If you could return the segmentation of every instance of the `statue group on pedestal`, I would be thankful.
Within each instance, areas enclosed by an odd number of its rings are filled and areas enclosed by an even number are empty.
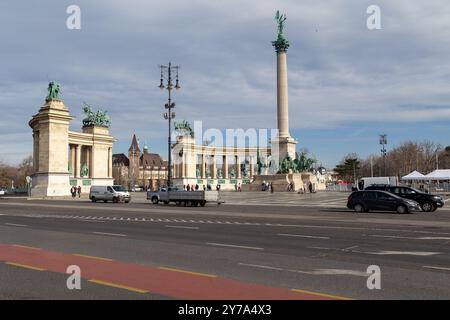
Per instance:
[[[92,107],[86,103],[84,103],[84,107],[83,110],[86,116],[87,117],[83,119],[83,126],[93,126],[91,125],[97,126],[110,127],[111,125],[111,120],[109,116],[107,115],[107,111],[102,111],[98,110],[95,114],[92,110]]]

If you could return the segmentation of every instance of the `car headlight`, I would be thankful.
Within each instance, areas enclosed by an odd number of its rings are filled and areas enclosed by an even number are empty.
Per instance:
[[[442,197],[440,196],[433,196],[433,199],[436,200],[442,200]]]

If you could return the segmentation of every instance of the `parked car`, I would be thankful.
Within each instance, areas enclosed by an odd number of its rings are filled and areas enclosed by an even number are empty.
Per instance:
[[[7,189],[5,188],[0,188],[0,195],[7,195]]]
[[[378,185],[374,185],[369,187],[364,190],[382,190],[387,191],[403,198],[409,199],[418,202],[421,208],[425,212],[432,212],[437,210],[437,208],[442,208],[444,205],[444,200],[441,196],[430,194],[425,193],[416,189],[410,187],[400,186]]]
[[[411,213],[414,211],[420,210],[419,204],[415,201],[408,199],[402,198],[394,194],[385,191],[367,190],[359,191],[354,192],[348,197],[347,208],[355,210],[357,212],[367,212],[371,210],[388,211],[395,211],[402,214]]]
[[[131,199],[130,194],[122,186],[118,185],[111,186],[92,186],[89,195],[89,199],[93,202],[102,201],[106,202],[111,201],[115,203],[123,201],[126,203],[129,203]]]

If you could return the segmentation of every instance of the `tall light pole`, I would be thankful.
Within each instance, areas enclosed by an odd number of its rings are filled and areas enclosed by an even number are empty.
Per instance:
[[[379,144],[382,145],[381,154],[383,156],[384,164],[384,174],[386,177],[387,172],[386,167],[386,159],[387,151],[385,147],[387,144],[387,134],[380,134]]]
[[[176,90],[180,89],[178,74],[179,66],[172,66],[171,62],[167,65],[160,65],[161,73],[160,83],[159,87],[161,90],[166,89],[168,90],[168,103],[165,104],[165,108],[168,111],[164,113],[164,119],[168,120],[168,165],[167,186],[170,187],[172,186],[172,168],[171,145],[171,136],[172,126],[171,122],[174,117],[175,119],[175,112],[171,112],[175,107],[175,103],[171,99],[171,91],[175,88]],[[172,81],[172,71],[176,71],[176,82],[174,88]],[[164,80],[167,80],[166,85],[164,85]]]

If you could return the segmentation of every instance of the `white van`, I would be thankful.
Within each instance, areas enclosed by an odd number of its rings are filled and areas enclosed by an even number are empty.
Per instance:
[[[363,190],[368,187],[374,185],[382,185],[397,186],[398,184],[398,178],[395,176],[389,176],[387,177],[364,177],[359,180],[358,187],[359,190]]]
[[[131,199],[130,194],[120,185],[115,185],[111,186],[92,186],[89,195],[89,199],[93,202],[102,201],[106,202],[111,201],[115,203],[122,201],[129,203]]]

